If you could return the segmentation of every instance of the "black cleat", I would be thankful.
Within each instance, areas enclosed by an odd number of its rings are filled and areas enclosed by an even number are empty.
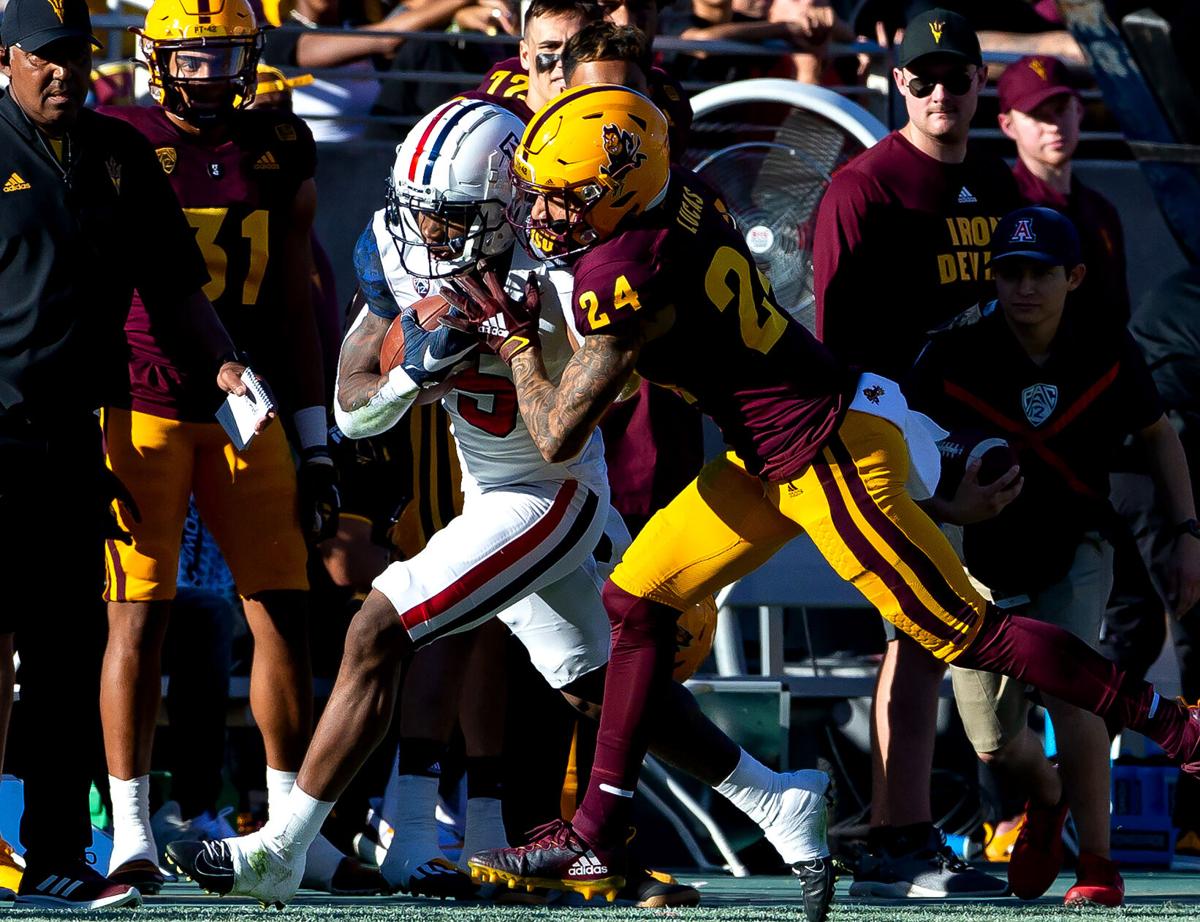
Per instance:
[[[833,859],[827,856],[797,862],[791,866],[792,872],[800,885],[807,922],[825,922],[833,897],[836,878],[836,871]]]
[[[171,862],[205,891],[223,896],[231,892],[235,883],[235,873],[228,845],[222,840],[182,840],[170,843],[165,848]]]

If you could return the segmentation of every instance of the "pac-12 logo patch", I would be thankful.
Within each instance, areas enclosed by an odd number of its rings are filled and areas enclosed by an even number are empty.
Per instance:
[[[1033,229],[1032,218],[1023,218],[1017,220],[1008,242],[1015,242],[1032,243],[1037,241],[1037,236]]]
[[[177,150],[173,147],[168,146],[155,149],[161,167],[166,175],[171,175],[174,171],[177,165]]]
[[[1030,424],[1035,428],[1041,426],[1050,416],[1056,407],[1058,395],[1058,388],[1053,385],[1039,383],[1022,390],[1021,399],[1023,410]]]
[[[638,166],[647,159],[647,154],[640,152],[640,139],[632,133],[613,124],[603,125],[602,132],[603,147],[608,158],[608,163],[600,168],[600,172],[619,184],[623,175]]]

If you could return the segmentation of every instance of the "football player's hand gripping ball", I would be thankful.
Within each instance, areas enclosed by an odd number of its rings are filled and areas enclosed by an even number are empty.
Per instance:
[[[440,325],[433,331],[427,330],[418,323],[415,311],[409,309],[400,314],[404,341],[403,370],[416,385],[425,389],[441,383],[451,375],[478,345],[479,340],[473,333],[452,325]]]
[[[541,306],[536,276],[531,273],[527,279],[523,299],[513,299],[508,296],[498,275],[491,271],[484,271],[482,285],[474,278],[463,276],[454,281],[463,288],[463,292],[442,291],[447,299],[454,305],[459,316],[446,315],[441,322],[458,329],[470,330],[507,363],[511,364],[513,358],[531,346],[540,345],[538,328]]]

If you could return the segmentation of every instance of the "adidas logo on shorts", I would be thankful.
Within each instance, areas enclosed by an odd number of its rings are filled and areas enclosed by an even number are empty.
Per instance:
[[[608,873],[608,869],[606,865],[602,864],[590,851],[580,857],[577,862],[568,868],[568,875],[573,876],[581,876],[597,874],[604,874]]]

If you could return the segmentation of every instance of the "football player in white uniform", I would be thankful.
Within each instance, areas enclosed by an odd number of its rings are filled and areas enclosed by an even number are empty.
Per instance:
[[[463,470],[464,510],[410,560],[392,563],[379,577],[350,627],[337,680],[286,810],[250,837],[169,845],[172,858],[204,889],[282,905],[296,893],[306,852],[339,795],[388,727],[404,658],[415,648],[497,616],[518,636],[546,681],[584,708],[601,700],[611,629],[600,598],[602,577],[592,552],[605,540],[623,544],[624,527],[609,506],[602,445],[595,434],[576,457],[556,464],[544,461],[517,410],[509,367],[497,356],[479,351],[477,338],[445,326],[426,332],[417,323],[411,305],[485,262],[504,274],[513,293],[535,285],[545,306],[539,330],[551,377],[573,354],[567,333],[570,273],[531,259],[515,247],[503,213],[509,196],[508,161],[524,127],[519,119],[489,101],[455,100],[421,120],[399,147],[384,209],[377,212],[355,258],[365,304],[343,343],[335,408],[339,425],[351,438],[376,434],[395,424],[418,399],[440,398],[451,416]],[[652,752],[707,782],[755,820],[789,865],[829,859],[825,835],[829,778],[822,771],[773,772],[742,751],[701,714],[692,696],[676,683],[648,732]],[[403,363],[381,375],[378,351],[395,316],[400,316],[405,336]],[[581,885],[583,895],[616,895],[624,877]],[[706,766],[718,754],[738,767],[718,778]],[[397,887],[400,868],[385,859],[383,875]]]

